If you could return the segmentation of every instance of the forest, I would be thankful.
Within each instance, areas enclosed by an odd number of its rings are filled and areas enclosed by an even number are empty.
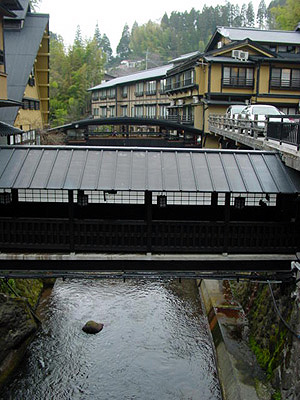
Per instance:
[[[262,29],[276,29],[293,30],[300,20],[300,2],[293,0],[273,0],[267,8],[264,0],[261,0],[256,14],[252,2],[246,3],[240,7],[227,1],[225,5],[208,6],[204,5],[201,11],[193,8],[189,11],[165,13],[160,19],[160,23],[149,21],[141,26],[136,21],[131,28],[126,23],[114,56],[109,39],[105,33],[101,33],[100,27],[96,25],[93,37],[86,39],[82,38],[80,26],[78,25],[73,44],[67,48],[62,37],[51,32],[50,47],[51,70],[50,75],[50,124],[55,126],[86,117],[90,115],[90,94],[87,89],[101,83],[105,71],[113,75],[114,68],[119,65],[122,60],[144,60],[141,65],[141,69],[145,69],[145,59],[147,54],[148,67],[161,65],[180,55],[198,50],[203,51],[210,38],[217,26],[250,27],[258,27]]]

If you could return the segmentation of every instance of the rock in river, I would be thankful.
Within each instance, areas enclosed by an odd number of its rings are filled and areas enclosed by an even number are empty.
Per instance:
[[[82,329],[85,333],[94,334],[95,334],[101,331],[102,330],[104,325],[102,323],[98,323],[94,321],[90,320],[92,321],[89,321],[84,325]]]

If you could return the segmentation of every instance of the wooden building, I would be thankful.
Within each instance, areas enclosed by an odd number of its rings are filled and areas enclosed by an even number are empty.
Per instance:
[[[31,131],[44,128],[48,124],[49,108],[49,15],[33,13],[31,11],[29,0],[17,0],[21,7],[14,11],[15,16],[6,15],[3,19],[3,26],[5,57],[5,65],[7,77],[7,91],[8,97],[18,101],[21,106],[10,107],[9,109],[0,109],[0,120],[4,123],[9,124],[23,131]],[[8,144],[18,143],[32,140],[31,134],[25,138],[21,136],[14,139]]]
[[[208,133],[208,115],[218,113],[222,115],[230,104],[272,104],[288,114],[296,114],[299,110],[300,84],[300,30],[290,31],[272,31],[249,28],[218,27],[207,46],[204,53],[196,52],[184,59],[167,72],[167,93],[173,101],[170,112],[174,115],[184,116],[193,116],[195,128],[201,129],[204,133]],[[208,140],[208,146],[212,145]]]
[[[9,98],[8,99],[7,86],[7,77],[6,62],[4,40],[4,36],[3,21],[5,17],[15,18],[16,16],[15,12],[22,9],[21,3],[17,0],[8,0],[0,3],[0,9],[0,109],[7,109],[7,107],[18,106],[22,104]],[[10,135],[15,135],[23,132],[17,129],[12,126],[4,122],[0,119],[0,144],[6,144]]]
[[[172,64],[170,64],[121,77],[115,78],[89,89],[92,93],[92,113],[94,118],[113,117],[135,117],[158,118],[165,118],[167,115],[167,108],[170,104],[170,99],[166,93],[166,82],[165,77],[168,70],[172,68]],[[129,127],[132,130],[137,128]],[[150,130],[147,126],[146,130]],[[141,126],[140,130],[144,129]]]

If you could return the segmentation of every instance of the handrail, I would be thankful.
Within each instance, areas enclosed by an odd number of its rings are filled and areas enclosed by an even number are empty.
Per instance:
[[[224,115],[213,114],[209,116],[209,127],[212,132],[221,134],[226,132],[235,133],[245,136],[249,136],[256,139],[260,136],[268,140],[273,140],[296,146],[298,151],[300,147],[300,115],[269,115],[266,120],[260,120],[259,116],[255,115],[254,120],[242,119],[238,113],[233,118],[229,118]]]

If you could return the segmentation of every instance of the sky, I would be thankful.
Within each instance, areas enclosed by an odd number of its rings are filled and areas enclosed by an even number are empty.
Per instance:
[[[118,0],[112,1],[102,0],[41,0],[38,12],[50,14],[50,30],[55,33],[61,35],[64,39],[65,46],[72,44],[74,39],[77,26],[80,25],[83,38],[89,38],[93,36],[97,22],[101,33],[106,34],[110,41],[112,49],[114,53],[121,37],[123,28],[126,22],[129,25],[130,29],[135,21],[140,25],[150,20],[158,22],[166,11],[169,16],[172,11],[190,11],[193,7],[197,10],[202,10],[204,4],[215,6],[218,4],[225,4],[225,0],[207,0],[203,1],[195,0],[152,0],[148,1],[138,0]],[[231,3],[242,5],[244,3],[248,4],[248,0],[232,0]],[[255,10],[257,9],[260,0],[252,0]],[[266,0],[264,2],[268,5],[270,1]]]

